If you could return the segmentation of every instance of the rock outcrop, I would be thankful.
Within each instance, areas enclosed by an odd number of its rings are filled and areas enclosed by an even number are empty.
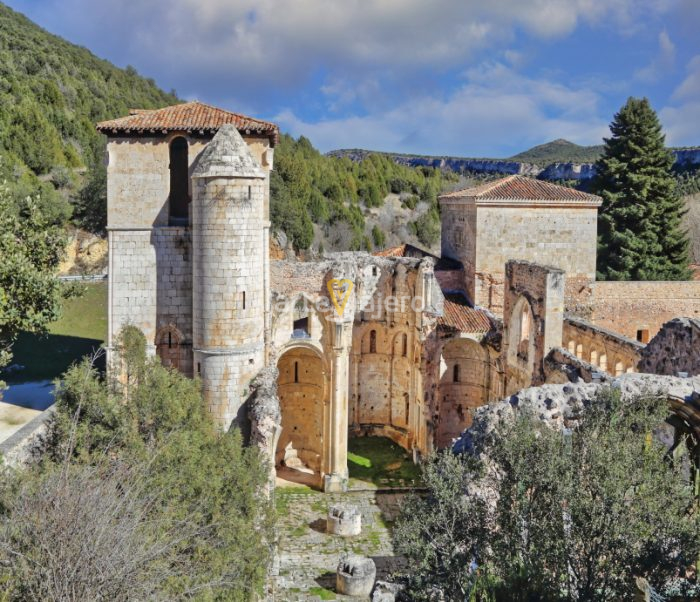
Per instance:
[[[593,163],[557,162],[543,166],[531,163],[508,159],[489,159],[467,158],[447,156],[427,156],[386,153],[380,153],[392,159],[395,163],[411,167],[424,166],[452,170],[458,172],[496,173],[506,175],[516,174],[536,177],[547,180],[586,180],[591,178],[595,172]],[[700,165],[700,148],[671,149],[676,158],[676,165],[691,166]],[[372,152],[360,149],[342,149],[328,152],[328,156],[347,157],[354,161],[360,161]]]

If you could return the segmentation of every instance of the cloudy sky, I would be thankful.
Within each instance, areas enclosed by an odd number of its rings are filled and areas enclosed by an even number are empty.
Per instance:
[[[562,137],[581,144],[599,143],[614,113],[630,95],[648,97],[660,114],[670,145],[700,145],[700,0],[10,0],[8,4],[52,32],[81,45],[120,66],[132,65],[142,74],[153,78],[166,90],[174,89],[184,99],[197,99],[232,110],[275,120],[289,133],[308,136],[320,150],[354,147],[427,154],[506,157],[542,142]]]

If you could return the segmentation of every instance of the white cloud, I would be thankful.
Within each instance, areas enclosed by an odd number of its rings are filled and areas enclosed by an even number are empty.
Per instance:
[[[289,110],[282,112],[274,118],[287,130],[296,135],[304,134],[323,150],[342,147],[360,147],[378,150],[470,156],[495,156],[501,148],[509,148],[513,154],[534,144],[561,137],[583,144],[600,143],[602,136],[608,133],[607,123],[598,117],[598,96],[587,89],[576,89],[544,80],[523,77],[502,64],[491,63],[469,71],[464,85],[445,99],[426,95],[408,100],[388,110],[362,116],[323,120],[315,123],[302,120]]]
[[[324,75],[360,83],[389,71],[396,77],[463,67],[480,49],[504,50],[519,30],[539,39],[566,36],[582,22],[601,24],[621,30],[632,28],[648,15],[664,11],[669,0],[382,0],[138,0],[47,0],[44,9],[53,21],[62,20],[62,32],[107,56],[120,56],[122,63],[130,62],[189,96],[205,90],[210,96],[246,102],[262,97],[261,89],[274,87],[280,94]],[[31,0],[16,0],[20,7],[24,1],[29,8]]]
[[[654,59],[645,67],[635,72],[635,79],[645,82],[653,83],[659,80],[671,70],[675,64],[676,52],[676,48],[669,36],[667,30],[660,31],[658,41],[659,45],[658,52]]]
[[[688,75],[674,91],[671,99],[678,104],[665,107],[660,111],[660,118],[665,129],[667,137],[667,144],[679,146],[688,145],[697,145],[700,138],[700,55],[696,55],[689,62],[687,66]]]

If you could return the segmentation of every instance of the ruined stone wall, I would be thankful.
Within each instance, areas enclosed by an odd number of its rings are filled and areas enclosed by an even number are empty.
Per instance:
[[[674,376],[679,372],[686,372],[690,376],[700,374],[700,320],[685,318],[675,318],[665,324],[652,340],[645,346],[641,353],[641,360],[639,364],[639,371]]]
[[[561,345],[563,325],[564,297],[565,279],[562,270],[539,265],[524,261],[509,261],[506,265],[506,283],[504,305],[503,357],[506,365],[506,395],[523,387],[545,382],[544,359],[550,350]]]
[[[567,317],[564,321],[562,345],[569,353],[591,364],[600,370],[615,376],[619,376],[623,373],[636,371],[643,345],[638,342],[582,320],[571,317]]]
[[[612,330],[632,339],[643,338],[642,342],[647,342],[654,337],[664,323],[676,317],[700,318],[700,281],[662,282],[621,282],[603,281],[592,284],[593,294],[591,320],[595,325]]]
[[[414,310],[411,304],[413,299],[422,297],[423,271],[418,263],[413,269],[400,262],[383,267],[375,284],[375,292],[357,316],[353,330],[353,346],[350,365],[350,430],[356,434],[386,435],[409,450],[416,444],[426,418],[424,414],[422,376],[420,370],[422,313]],[[397,303],[386,304],[382,301],[394,297]]]
[[[477,234],[475,272],[477,276],[473,300],[476,305],[489,308],[499,316],[503,312],[502,289],[505,263],[510,260],[524,260],[561,269],[566,273],[566,278],[594,280],[595,275],[597,232],[597,210],[593,208],[565,207],[538,207],[532,206],[512,207],[496,206],[492,207],[478,206],[476,229]]]
[[[477,341],[467,338],[451,338],[443,345],[440,360],[439,397],[436,422],[436,444],[439,449],[449,446],[472,421],[472,410],[485,404],[489,399],[492,366],[490,360],[488,349]]]
[[[323,451],[325,410],[326,404],[326,376],[321,357],[314,351],[302,347],[288,350],[278,361],[279,374],[277,387],[280,405],[283,409],[281,421],[281,433],[276,452],[276,463],[285,462],[290,465],[290,458],[298,458],[308,467],[317,472],[321,472]]]

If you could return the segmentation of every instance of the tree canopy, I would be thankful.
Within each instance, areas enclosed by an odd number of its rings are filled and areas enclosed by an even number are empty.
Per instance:
[[[673,155],[665,146],[665,139],[657,116],[647,99],[630,98],[615,116],[610,126],[612,137],[605,139],[603,154],[596,164],[596,175],[592,184],[592,191],[604,199],[599,212],[599,237],[598,270],[600,279],[621,280],[681,280],[689,278],[688,261],[688,238],[681,224],[684,213],[684,204],[672,171]]]

